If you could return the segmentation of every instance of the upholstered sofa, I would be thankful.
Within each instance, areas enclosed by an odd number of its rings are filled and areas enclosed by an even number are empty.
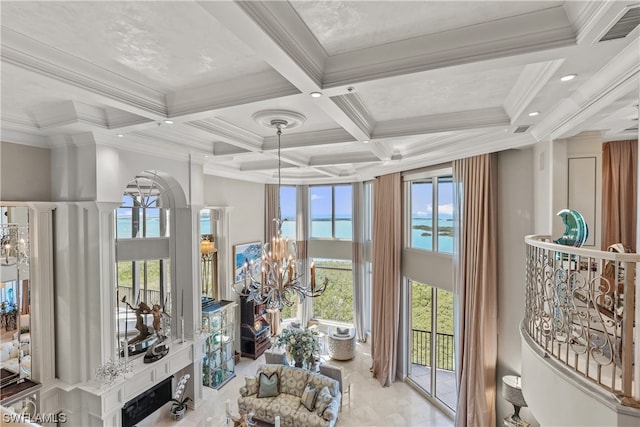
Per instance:
[[[0,345],[0,367],[19,374],[22,376],[29,376],[31,372],[31,357],[29,351],[29,335],[23,336],[22,335],[20,344],[17,340],[4,342]],[[22,359],[20,359],[20,352],[22,349]]]
[[[335,425],[339,412],[341,395],[339,389],[339,384],[336,380],[317,373],[311,373],[303,369],[281,365],[268,364],[259,367],[255,377],[245,377],[246,385],[241,387],[238,402],[239,413],[243,415],[253,412],[256,419],[271,423],[275,423],[275,417],[279,415],[281,427],[331,427]],[[273,379],[273,374],[277,373],[279,389],[276,395],[272,397],[260,397],[260,383],[261,373]],[[307,396],[309,389],[317,390],[320,397],[308,399],[303,403],[302,398]],[[306,407],[311,406],[311,410]]]

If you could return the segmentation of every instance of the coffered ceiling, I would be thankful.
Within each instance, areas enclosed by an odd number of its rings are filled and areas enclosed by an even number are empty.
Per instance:
[[[605,140],[637,138],[640,59],[638,1],[275,1],[271,2],[195,1],[2,2],[1,140],[50,147],[70,141],[76,133],[92,132],[99,143],[174,158],[192,158],[204,163],[205,173],[261,182],[274,182],[278,171],[276,131],[254,121],[254,113],[266,110],[288,110],[305,116],[304,124],[282,132],[282,174],[284,183],[312,183],[363,180],[384,173],[431,165],[477,154],[527,146],[539,141],[569,137],[585,131],[600,131]],[[600,41],[613,26],[627,24],[617,39]],[[561,82],[561,76],[577,74],[573,81]]]

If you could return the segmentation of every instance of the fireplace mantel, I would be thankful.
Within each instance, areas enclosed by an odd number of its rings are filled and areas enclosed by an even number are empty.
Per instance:
[[[111,386],[103,387],[98,383],[94,381],[72,385],[58,382],[50,392],[57,392],[61,401],[74,401],[79,403],[66,408],[72,425],[109,426],[122,426],[121,415],[121,409],[128,401],[173,375],[178,378],[183,374],[188,373],[192,376],[187,388],[187,395],[192,397],[196,406],[202,399],[202,389],[201,378],[204,341],[209,334],[201,334],[195,336],[194,340],[186,340],[183,344],[178,340],[172,341],[168,355],[154,363],[144,364],[142,355],[129,360],[134,370],[124,378],[119,378]]]

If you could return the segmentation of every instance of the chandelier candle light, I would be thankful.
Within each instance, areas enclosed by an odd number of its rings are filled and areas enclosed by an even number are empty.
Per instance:
[[[271,241],[265,244],[261,259],[260,278],[254,276],[255,268],[253,259],[250,263],[245,262],[243,269],[243,280],[234,284],[232,289],[241,296],[246,296],[248,301],[253,301],[257,304],[266,304],[268,311],[281,311],[285,306],[290,307],[295,303],[297,298],[302,302],[307,297],[317,297],[322,295],[327,287],[329,279],[325,277],[321,285],[316,285],[315,272],[315,264],[311,263],[309,283],[304,281],[303,262],[297,259],[297,243],[282,236],[282,220],[280,202],[278,197],[278,217],[273,220],[276,225],[276,236],[272,237]],[[304,116],[297,113],[285,111],[264,111],[255,114],[254,119],[267,126],[277,129],[278,143],[278,195],[280,194],[281,180],[281,139],[282,129],[294,127],[304,122]]]

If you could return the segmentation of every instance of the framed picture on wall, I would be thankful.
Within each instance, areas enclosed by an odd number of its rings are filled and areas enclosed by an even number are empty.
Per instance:
[[[244,244],[234,245],[233,250],[234,274],[234,282],[242,282],[245,278],[245,273],[244,268],[245,262],[249,263],[249,267],[251,265],[251,261],[253,261],[253,269],[250,273],[258,280],[260,280],[261,270],[262,242],[253,242]]]

